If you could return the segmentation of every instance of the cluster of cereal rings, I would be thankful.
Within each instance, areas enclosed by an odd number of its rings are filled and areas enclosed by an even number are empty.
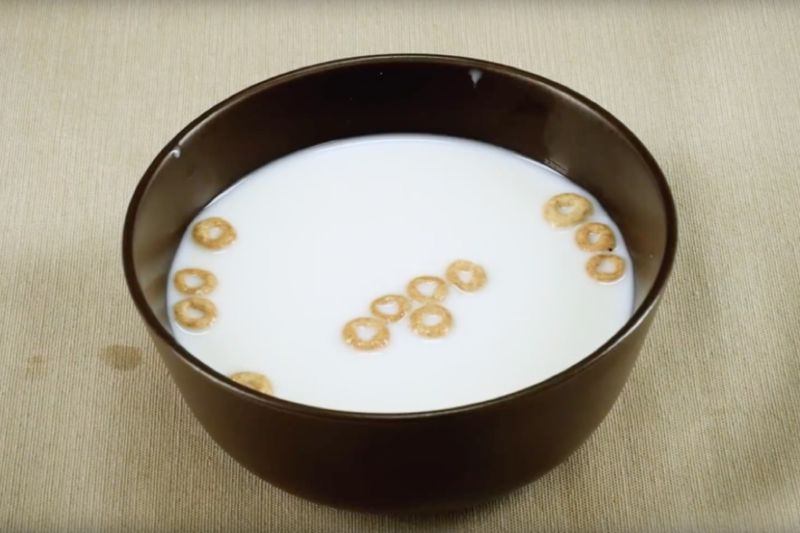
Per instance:
[[[206,329],[212,325],[217,317],[217,309],[212,300],[206,297],[213,292],[218,283],[217,277],[210,271],[198,268],[185,268],[176,272],[173,279],[176,290],[187,296],[172,307],[176,321],[186,328],[195,330]],[[218,217],[210,217],[196,223],[192,229],[192,238],[198,245],[210,250],[220,250],[232,244],[237,236],[234,227],[225,219]],[[229,376],[233,381],[264,394],[272,394],[273,386],[266,376],[253,372],[238,372]]]
[[[437,338],[445,336],[451,329],[453,321],[450,311],[441,304],[446,298],[449,292],[449,283],[465,292],[474,292],[483,287],[487,280],[486,272],[481,266],[466,260],[456,260],[448,266],[444,279],[440,277],[427,275],[414,278],[406,286],[406,295],[388,294],[375,299],[370,305],[371,316],[353,319],[346,324],[342,331],[343,340],[349,345],[358,350],[367,351],[377,350],[386,347],[391,339],[388,324],[398,322],[408,315],[410,327],[417,335],[427,338]],[[373,330],[372,336],[364,339],[359,333],[362,328]],[[416,309],[412,309],[415,303],[420,305]]]
[[[623,276],[625,269],[625,263],[622,257],[611,253],[616,246],[616,239],[614,233],[608,225],[596,222],[583,222],[593,213],[593,206],[587,198],[573,193],[563,193],[553,197],[544,205],[544,217],[555,227],[569,227],[580,224],[575,233],[575,240],[577,245],[581,250],[594,253],[599,252],[589,258],[585,266],[588,275],[599,282],[613,282],[618,280]]]
[[[172,307],[176,321],[186,328],[197,330],[209,328],[217,318],[217,310],[215,304],[207,297],[216,287],[218,282],[216,276],[212,272],[198,268],[185,268],[176,272],[173,279],[175,289],[188,297],[181,300]],[[196,223],[192,229],[193,240],[202,247],[213,250],[218,250],[229,246],[236,238],[236,231],[229,222],[219,217],[211,217]],[[199,284],[193,281],[199,279]]]

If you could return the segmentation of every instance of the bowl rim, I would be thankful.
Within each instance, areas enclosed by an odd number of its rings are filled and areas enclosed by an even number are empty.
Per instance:
[[[132,194],[125,217],[122,238],[122,253],[124,273],[129,291],[136,307],[149,329],[194,368],[233,394],[268,408],[309,417],[355,421],[411,421],[470,413],[504,404],[560,386],[602,359],[608,352],[621,343],[641,324],[657,304],[663,292],[673,266],[677,245],[677,216],[673,197],[664,175],[654,158],[632,131],[609,112],[588,98],[563,85],[538,75],[510,66],[485,60],[452,55],[393,53],[342,58],[302,67],[258,82],[224,99],[195,118],[166,144],[149,165]],[[575,363],[543,381],[498,397],[448,408],[413,412],[378,413],[338,410],[308,405],[258,393],[236,383],[199,360],[179,344],[173,335],[162,325],[148,305],[135,272],[132,250],[134,228],[141,201],[159,169],[171,152],[196,130],[230,107],[259,92],[301,77],[352,66],[387,63],[396,64],[422,63],[432,65],[460,66],[469,69],[476,69],[543,85],[572,99],[596,114],[613,127],[639,154],[657,182],[666,217],[666,238],[664,254],[652,286],[626,323],[601,346]]]

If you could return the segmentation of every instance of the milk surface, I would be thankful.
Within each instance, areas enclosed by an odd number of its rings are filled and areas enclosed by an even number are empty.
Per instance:
[[[183,329],[171,315],[173,335],[193,355],[224,375],[250,370],[270,377],[276,397],[308,405],[347,411],[390,413],[443,409],[498,397],[538,383],[576,363],[607,341],[630,317],[633,304],[632,266],[621,234],[597,201],[587,192],[549,168],[504,149],[468,140],[428,135],[380,135],[336,141],[296,152],[254,171],[209,204],[196,218],[223,217],[235,227],[238,239],[228,248],[211,252],[192,241],[190,225],[175,255],[168,287],[169,307],[184,297],[171,284],[175,270],[192,267],[209,270],[218,277],[218,287],[208,296],[218,308],[218,320],[208,329],[200,332]],[[377,352],[359,352],[342,341],[342,326],[354,317],[369,316],[369,303],[387,293],[404,294],[407,281],[424,274],[443,277],[448,264],[457,259],[467,259],[484,267],[489,281],[476,293],[462,293],[453,286],[443,304],[453,315],[453,329],[442,339],[424,339],[411,332],[407,318],[390,326],[390,345]],[[576,247],[573,228],[555,229],[542,216],[542,207],[551,196],[571,191],[588,197],[595,207],[589,220],[609,224],[618,238],[615,253],[626,259],[626,275],[614,284],[600,284],[584,272],[590,255]]]

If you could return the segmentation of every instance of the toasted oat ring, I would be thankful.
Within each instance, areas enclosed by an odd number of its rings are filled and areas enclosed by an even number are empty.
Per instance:
[[[610,227],[601,223],[591,222],[582,225],[577,230],[575,234],[575,239],[578,246],[581,250],[590,252],[611,251],[616,247],[616,239],[614,234]],[[593,234],[597,239],[592,240]]]
[[[269,395],[273,395],[273,385],[267,377],[261,374],[254,372],[245,371],[243,372],[238,372],[230,375],[230,379],[244,386],[263,394]]]
[[[176,303],[173,307],[175,318],[179,323],[185,327],[192,329],[207,329],[216,319],[217,315],[217,311],[216,307],[212,301],[205,298],[193,296],[182,300]],[[192,310],[200,312],[201,316],[195,317],[190,314]]]
[[[199,222],[194,225],[192,232],[193,239],[200,245],[206,248],[215,250],[223,248],[231,244],[236,238],[236,232],[232,225],[224,219],[219,217],[210,217]],[[211,232],[215,229],[219,230],[219,234],[215,236]]]
[[[174,285],[179,292],[189,295],[206,295],[212,292],[217,287],[217,277],[211,272],[206,270],[195,268],[186,268],[176,272],[174,278]],[[200,285],[193,285],[188,282],[190,277],[197,277],[200,281]]]
[[[409,296],[414,300],[423,303],[443,301],[447,297],[448,291],[448,286],[444,280],[435,276],[420,276],[411,280],[408,284],[406,289]],[[422,293],[420,289],[420,285],[431,283],[435,285],[430,296]]]
[[[625,271],[625,261],[620,256],[613,254],[598,254],[591,257],[586,264],[586,270],[590,277],[600,282],[611,282],[619,280],[623,275]],[[606,260],[613,265],[613,270],[609,272],[601,271],[600,268]]]
[[[437,338],[446,335],[449,331],[452,325],[452,316],[446,308],[436,303],[427,303],[413,311],[410,316],[410,325],[412,330],[419,335],[428,338]],[[430,325],[425,322],[426,316],[434,316],[440,319],[436,324]]]
[[[377,318],[369,317],[361,317],[349,321],[344,327],[342,331],[342,335],[345,342],[350,345],[359,350],[368,351],[379,349],[388,345],[390,338],[390,334],[385,322]],[[372,338],[365,340],[359,336],[358,331],[360,327],[372,328],[375,332]]]
[[[448,281],[460,289],[466,292],[473,292],[478,290],[483,287],[487,280],[486,272],[481,266],[466,260],[456,260],[448,266],[446,273],[446,277]],[[469,274],[470,278],[466,281],[459,275],[463,272]]]
[[[370,310],[375,317],[391,322],[396,322],[402,319],[409,311],[411,307],[411,302],[405,296],[392,294],[388,294],[378,298],[373,301],[370,306]],[[381,307],[394,304],[398,307],[396,313],[387,313],[381,310]]]
[[[553,225],[557,227],[565,227],[574,225],[583,221],[593,211],[592,204],[585,197],[572,193],[563,193],[553,197],[544,205],[544,217]]]

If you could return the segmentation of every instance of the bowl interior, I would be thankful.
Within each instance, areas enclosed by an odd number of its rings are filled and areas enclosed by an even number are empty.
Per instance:
[[[198,118],[166,146],[148,169],[133,198],[126,222],[124,249],[129,285],[147,321],[163,336],[170,338],[166,304],[167,277],[173,257],[188,222],[215,196],[254,169],[293,151],[331,140],[378,133],[430,133],[473,139],[510,149],[552,167],[595,195],[619,226],[631,254],[635,275],[635,303],[637,310],[652,303],[668,273],[675,242],[675,225],[672,201],[660,170],[642,145],[625,127],[596,105],[557,84],[511,68],[473,60],[433,56],[394,56],[350,59],[311,67],[258,84],[228,99]]]

